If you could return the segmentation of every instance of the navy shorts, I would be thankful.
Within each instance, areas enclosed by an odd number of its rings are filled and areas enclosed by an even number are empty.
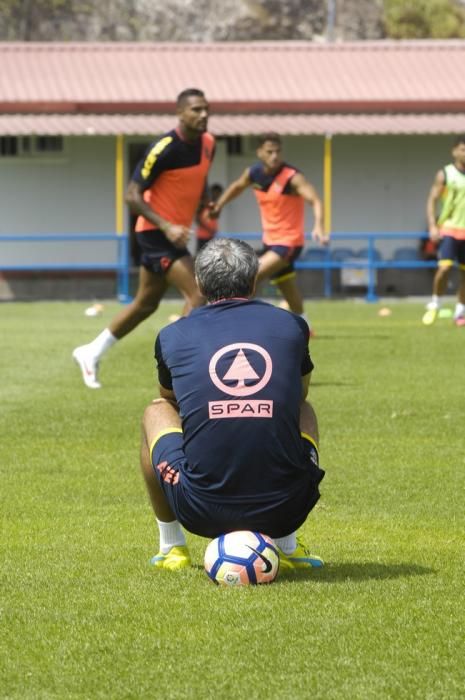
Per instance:
[[[150,449],[153,468],[168,502],[177,519],[188,531],[203,537],[214,538],[228,531],[241,530],[249,530],[262,532],[273,538],[283,537],[295,531],[303,524],[320,497],[318,485],[326,473],[317,466],[318,456],[315,448],[305,438],[308,469],[302,470],[302,476],[291,495],[286,495],[281,502],[249,506],[245,503],[220,503],[201,498],[185,485],[182,472],[187,468],[187,460],[184,453],[182,431],[172,429],[156,438]]]
[[[274,252],[284,260],[288,262],[288,265],[271,276],[270,281],[275,284],[285,279],[295,275],[293,263],[300,255],[303,248],[302,246],[294,247],[290,247],[282,245],[265,245],[261,251],[257,254],[261,256],[270,251]]]
[[[141,250],[140,262],[142,266],[156,274],[166,274],[174,261],[191,254],[186,248],[178,248],[170,242],[162,231],[154,229],[136,233],[138,243]]]
[[[451,236],[444,235],[440,243],[438,257],[439,265],[443,265],[450,263],[457,262],[461,268],[465,268],[465,240],[457,239]]]

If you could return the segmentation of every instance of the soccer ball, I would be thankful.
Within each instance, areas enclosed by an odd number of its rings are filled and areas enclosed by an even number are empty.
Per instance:
[[[265,534],[249,531],[235,531],[221,535],[210,542],[205,552],[204,562],[206,573],[215,584],[233,587],[251,584],[258,584],[271,583],[276,578],[279,568],[279,553],[272,539]]]

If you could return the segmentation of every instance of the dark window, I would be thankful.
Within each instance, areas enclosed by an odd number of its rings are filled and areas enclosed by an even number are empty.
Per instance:
[[[233,136],[231,137],[226,137],[226,141],[227,153],[229,155],[243,155],[243,145],[241,136]]]
[[[64,148],[63,136],[24,136],[20,137],[12,136],[4,136],[0,138],[0,156],[10,157],[31,156],[63,153]]]
[[[37,136],[35,142],[35,148],[38,153],[61,152],[63,149],[63,138],[60,136]]]
[[[11,136],[0,137],[0,156],[16,156],[18,152],[18,141],[17,137]]]

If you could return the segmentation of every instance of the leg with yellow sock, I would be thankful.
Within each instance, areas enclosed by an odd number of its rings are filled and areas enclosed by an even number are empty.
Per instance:
[[[176,466],[179,457],[182,457],[182,432],[179,416],[174,403],[165,399],[159,399],[151,403],[145,411],[143,419],[141,449],[141,466],[148,494],[159,530],[159,552],[150,560],[153,566],[160,569],[175,570],[191,566],[191,560],[182,526],[177,519],[173,509],[172,495],[178,483],[179,473]]]
[[[442,298],[446,292],[449,275],[454,263],[454,255],[448,247],[452,244],[447,236],[441,243],[440,251],[439,253],[440,257],[433,281],[433,292],[431,300],[427,305],[427,309],[422,318],[423,324],[427,326],[433,325],[438,316],[441,305]]]
[[[301,535],[294,531],[286,536],[274,539],[280,554],[280,570],[308,570],[314,568],[320,568],[324,566],[323,560],[315,554],[311,554]],[[311,468],[317,472],[321,472],[318,478],[322,479],[324,475],[323,471],[319,469],[318,440],[319,440],[318,425],[316,415],[310,403],[306,402],[301,402],[300,423],[301,434],[305,449],[308,455]]]

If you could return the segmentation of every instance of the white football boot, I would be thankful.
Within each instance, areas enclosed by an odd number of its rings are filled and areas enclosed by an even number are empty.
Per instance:
[[[99,382],[97,377],[98,369],[98,360],[90,353],[88,345],[84,345],[75,348],[72,354],[72,357],[79,366],[81,370],[83,381],[88,388],[95,389],[101,388],[101,384]]]

